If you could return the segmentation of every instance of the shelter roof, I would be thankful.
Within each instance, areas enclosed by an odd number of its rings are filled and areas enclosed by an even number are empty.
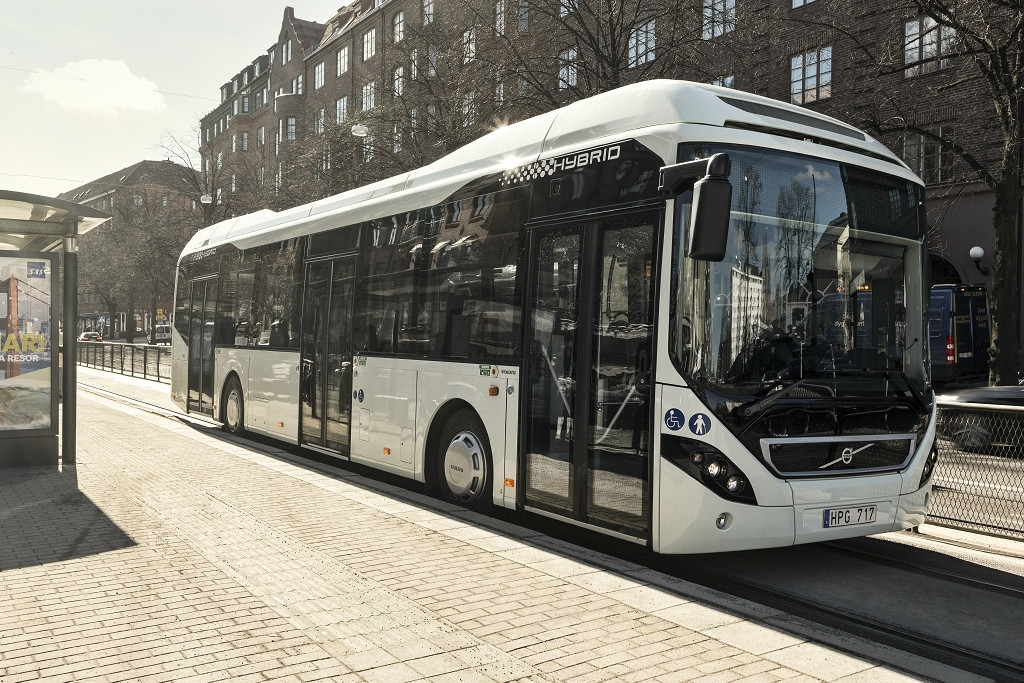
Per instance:
[[[0,189],[0,250],[10,250],[43,252],[57,250],[62,246],[63,238],[81,235],[108,220],[110,215],[87,206],[60,199]]]

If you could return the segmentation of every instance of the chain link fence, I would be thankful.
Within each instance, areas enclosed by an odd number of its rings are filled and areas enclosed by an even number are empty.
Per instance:
[[[170,383],[171,369],[171,346],[160,346],[78,341],[77,346],[77,361],[80,365],[166,383]]]
[[[927,521],[943,525],[1024,540],[1024,407],[968,403],[939,402],[938,408],[938,443],[939,457],[933,477],[933,492]]]

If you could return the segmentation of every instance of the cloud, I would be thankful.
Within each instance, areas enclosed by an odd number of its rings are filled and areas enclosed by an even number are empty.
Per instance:
[[[133,74],[125,63],[120,61],[88,59],[69,63],[51,72],[34,72],[27,78],[21,89],[26,92],[35,93],[60,106],[72,110],[95,114],[110,113],[120,110],[131,111],[158,111],[166,108],[166,104],[155,83]]]

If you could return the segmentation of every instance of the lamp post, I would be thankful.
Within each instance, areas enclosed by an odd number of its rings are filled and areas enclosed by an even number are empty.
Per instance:
[[[984,276],[989,275],[990,269],[986,266],[982,266],[981,261],[985,254],[984,249],[979,246],[975,246],[970,249],[969,255],[971,259],[980,273]]]

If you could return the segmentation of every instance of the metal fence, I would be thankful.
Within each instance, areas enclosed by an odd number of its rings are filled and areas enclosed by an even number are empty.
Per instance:
[[[171,370],[171,346],[160,346],[99,342],[89,342],[79,341],[77,345],[77,361],[79,365],[91,367],[161,382],[169,383]]]
[[[1019,408],[981,404],[939,402],[938,412],[938,440],[939,458],[933,477],[933,492],[927,521],[937,524],[1024,540],[1024,408]]]

